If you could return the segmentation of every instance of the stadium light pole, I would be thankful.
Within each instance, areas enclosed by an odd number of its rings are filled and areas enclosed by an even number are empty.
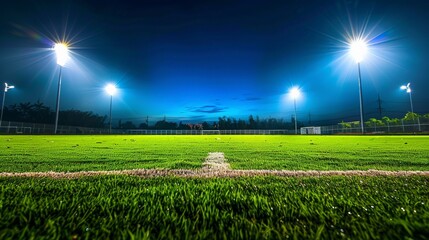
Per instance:
[[[353,39],[349,44],[349,52],[355,60],[357,64],[358,68],[358,81],[359,89],[360,109],[360,118],[361,132],[363,135],[364,131],[364,119],[363,98],[362,91],[361,74],[360,63],[364,58],[366,54],[368,49],[367,47],[367,43],[362,39]]]
[[[61,82],[62,74],[62,69],[66,63],[69,57],[68,54],[68,48],[66,44],[64,43],[56,43],[54,46],[53,50],[55,51],[57,59],[57,63],[60,67],[59,73],[58,84],[57,96],[56,107],[56,114],[55,123],[54,134],[58,133],[57,132],[58,126],[59,110],[60,102]]]
[[[112,102],[113,96],[117,91],[116,86],[113,84],[109,84],[105,87],[105,91],[110,95],[110,107],[109,124],[109,134],[111,134],[112,124]]]
[[[412,96],[411,92],[412,92],[410,85],[410,83],[406,84],[408,85],[403,85],[399,88],[401,88],[401,90],[406,90],[407,93],[409,93],[410,101],[411,108],[411,112],[414,113],[413,108]]]
[[[415,120],[414,118],[414,114],[412,98],[412,90],[410,86],[410,83],[406,84],[408,85],[403,85],[399,88],[402,90],[406,90],[407,93],[409,93],[411,109],[412,117],[413,115],[413,120]],[[420,122],[418,117],[418,123],[419,131],[421,131]]]
[[[3,95],[2,104],[0,118],[0,128],[2,125],[3,114],[5,101],[6,92],[10,89],[16,88],[13,86],[6,84],[8,83],[3,83],[5,84]]]
[[[300,95],[300,91],[298,87],[292,87],[294,88],[290,89],[290,93],[294,101],[294,114],[295,130],[295,134],[298,134],[297,127],[297,117],[296,104],[296,100]]]

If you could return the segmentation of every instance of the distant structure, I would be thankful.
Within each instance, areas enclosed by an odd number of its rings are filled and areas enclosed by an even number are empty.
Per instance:
[[[301,135],[320,135],[321,133],[321,128],[320,126],[316,127],[314,126],[310,126],[312,127],[301,127],[300,129]]]

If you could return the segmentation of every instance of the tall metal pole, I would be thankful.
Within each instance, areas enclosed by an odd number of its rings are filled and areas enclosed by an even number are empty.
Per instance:
[[[363,111],[364,113],[363,106],[363,101],[362,88],[361,77],[360,62],[358,62],[358,78],[359,90],[360,108],[360,118],[361,132],[363,135],[364,131],[364,125],[363,118],[364,120]]]
[[[409,95],[410,97],[411,111],[413,115],[414,124],[415,124],[414,113],[413,107],[412,96],[412,92],[410,88]],[[421,127],[419,117],[417,117],[418,126],[418,130],[421,131]]]
[[[411,107],[411,111],[414,115],[413,105],[412,98],[412,93],[410,89],[409,94]]]
[[[59,77],[58,82],[57,98],[56,105],[56,114],[55,123],[54,134],[57,134],[58,124],[59,113],[60,99],[61,86],[62,70],[62,66],[60,65]]]
[[[295,118],[294,116],[295,124],[295,134],[299,133],[297,131],[297,121],[296,106],[296,98],[294,98],[294,108]]]
[[[113,95],[111,95],[110,104],[110,113],[109,128],[109,134],[111,134],[112,126],[112,101]]]
[[[6,85],[4,91],[3,95],[2,106],[1,110],[0,123],[0,128],[1,126],[3,117],[3,113],[5,101],[6,89],[7,88]]]

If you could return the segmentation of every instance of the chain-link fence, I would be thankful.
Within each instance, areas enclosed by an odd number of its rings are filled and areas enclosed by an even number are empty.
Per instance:
[[[11,122],[3,121],[0,127],[0,134],[54,134],[54,124],[39,124],[33,123],[15,122]],[[65,126],[59,125],[57,132],[59,134],[109,134],[109,129],[99,128],[91,128],[71,126]]]
[[[403,120],[397,123],[393,123],[371,124],[364,126],[364,130],[365,134],[404,134],[425,133],[429,133],[429,121],[426,119],[416,121],[405,121]],[[357,126],[350,126],[338,124],[338,125],[325,126],[321,126],[321,134],[360,134],[363,130]]]
[[[295,134],[295,130],[286,130],[282,129],[278,130],[194,130],[163,130],[141,129],[112,129],[111,131],[107,128],[91,128],[71,126],[60,126],[59,124],[57,134],[128,134],[151,135],[282,135]],[[381,126],[365,126],[364,130],[365,134],[399,134],[422,133],[429,133],[429,122],[424,122],[420,123],[408,122],[403,121],[399,124],[389,124]],[[3,121],[0,127],[0,134],[54,134],[54,124],[41,124],[17,122],[11,122]],[[361,134],[361,128],[356,126],[348,127],[339,124],[337,125],[323,126],[315,127],[321,130],[314,132],[300,130],[298,134],[322,134],[326,135],[333,134]]]

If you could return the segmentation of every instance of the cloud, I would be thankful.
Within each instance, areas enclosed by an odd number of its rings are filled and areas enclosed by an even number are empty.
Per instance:
[[[219,107],[214,105],[204,105],[206,106],[194,107],[190,107],[187,109],[191,112],[198,113],[214,113],[225,112],[223,111],[228,108],[223,107]]]
[[[248,97],[242,100],[245,101],[258,101],[262,99],[258,97]]]

